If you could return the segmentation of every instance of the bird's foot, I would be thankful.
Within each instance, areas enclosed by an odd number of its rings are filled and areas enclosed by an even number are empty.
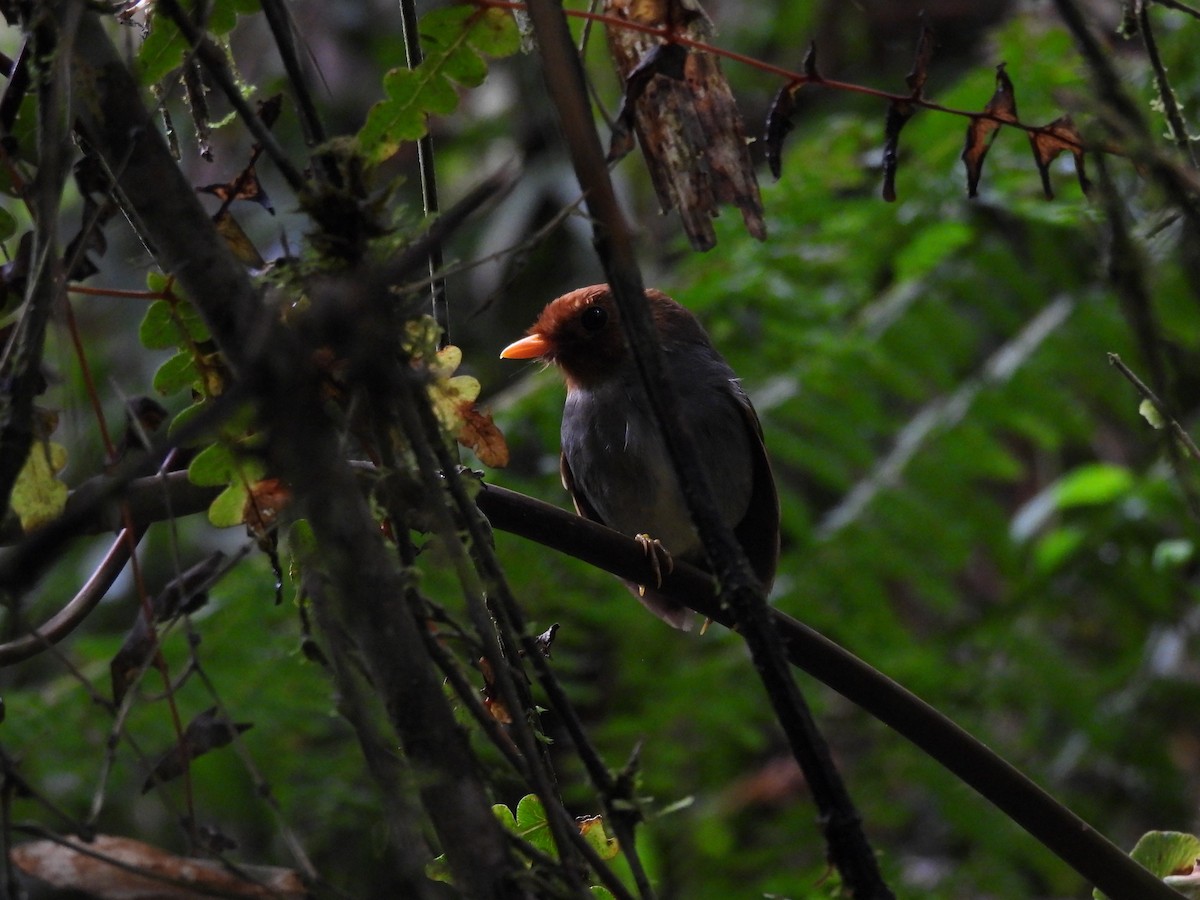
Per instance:
[[[664,565],[667,574],[671,574],[674,569],[674,561],[670,553],[658,539],[651,538],[648,534],[642,533],[634,537],[645,553],[654,575],[655,582],[654,587],[657,589],[662,587],[662,577]],[[639,585],[639,592],[641,596],[645,596],[645,585]]]

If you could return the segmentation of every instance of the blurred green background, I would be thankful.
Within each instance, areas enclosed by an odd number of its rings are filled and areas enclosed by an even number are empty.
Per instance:
[[[967,200],[961,161],[966,119],[922,110],[903,131],[896,203],[880,199],[883,102],[806,87],[777,184],[761,169],[769,240],[750,240],[732,209],[718,219],[719,246],[703,256],[689,251],[673,214],[660,217],[639,156],[627,157],[613,172],[638,232],[646,279],[697,312],[757,403],[783,499],[784,553],[772,603],[836,640],[958,721],[1124,848],[1149,829],[1196,830],[1200,743],[1197,650],[1195,464],[1178,477],[1166,460],[1163,438],[1138,413],[1139,396],[1106,361],[1113,351],[1146,377],[1146,362],[1108,275],[1108,231],[1099,206],[1083,196],[1068,158],[1052,166],[1055,200],[1045,200],[1024,134],[1002,130],[986,161],[979,199]],[[641,746],[641,793],[648,799],[643,848],[664,898],[817,897],[831,893],[815,813],[739,640],[721,630],[681,635],[645,614],[609,575],[501,533],[499,554],[536,630],[560,623],[553,661],[611,766]],[[255,724],[241,741],[254,766],[230,748],[193,763],[199,819],[235,839],[245,860],[290,865],[279,822],[294,830],[325,878],[351,896],[389,896],[389,848],[378,796],[321,670],[299,652],[300,624],[293,604],[274,605],[273,574],[258,554],[226,576],[189,626],[205,669],[234,719]],[[1030,898],[1089,895],[1090,886],[921,752],[822,686],[801,678],[888,877],[899,896]],[[556,472],[562,389],[555,373],[494,359],[554,295],[599,279],[587,222],[574,216],[535,245],[451,277],[452,332],[509,442],[514,462],[487,480],[566,505]],[[485,83],[433,129],[442,188],[450,201],[507,159],[524,158],[525,175],[503,203],[452,241],[451,261],[478,260],[520,243],[577,196],[532,56],[497,62]],[[135,591],[127,578],[58,654],[0,671],[6,713],[0,743],[28,780],[74,816],[85,816],[98,790],[111,720],[80,684],[80,676],[107,694],[108,665],[136,611]],[[997,4],[985,15],[950,4],[923,4],[939,40],[925,93],[946,106],[980,111],[994,90],[994,64],[1006,61],[1022,121],[1040,125],[1069,110],[1084,128],[1096,117],[1088,78],[1069,37],[1043,4]],[[901,92],[918,34],[917,7],[901,3],[712,3],[720,45],[796,70],[811,38],[826,76]],[[354,132],[402,54],[396,10],[388,3],[295,3],[293,16],[325,80],[316,93],[333,132]],[[1157,192],[1127,159],[1107,161],[1142,253],[1173,403],[1186,429],[1196,424],[1200,303],[1179,264],[1175,229]],[[137,301],[89,297],[74,300],[107,409],[118,418],[123,398],[148,392],[157,359],[136,345]],[[142,796],[143,762],[122,742],[107,780],[99,828],[171,845],[182,800],[178,786]],[[53,337],[51,393],[75,484],[97,471],[103,455],[62,328]],[[1160,48],[1185,111],[1199,93],[1195,21],[1156,8]],[[260,169],[280,215],[234,207],[265,257],[302,241],[305,223],[267,165]],[[7,622],[10,635],[59,607],[95,564],[95,547],[80,547]],[[215,135],[216,163],[197,161],[179,105],[186,166],[197,184],[227,180],[244,165],[249,139],[234,125]],[[281,87],[258,17],[248,17],[232,35],[242,74],[264,97]],[[1155,90],[1138,42],[1116,37],[1117,20],[1096,20],[1135,100],[1152,116]],[[115,222],[95,286],[141,285],[149,261]],[[127,727],[150,756],[170,743],[171,723],[150,679]],[[725,64],[751,133],[757,133],[778,81],[753,70]],[[178,524],[177,545],[185,566],[214,546],[239,547],[241,534],[215,532],[196,517]],[[174,571],[172,532],[160,524],[143,543],[143,563],[152,591]],[[576,815],[598,813],[572,755],[560,752],[563,788]],[[598,31],[587,58],[610,114],[618,98]],[[430,553],[421,587],[453,609],[459,590]],[[407,151],[388,173],[407,177],[395,201],[417,218],[415,167]],[[195,677],[179,693],[185,719],[212,704]],[[32,800],[15,798],[11,816],[59,825]],[[277,130],[301,158],[294,117],[285,111]],[[182,627],[165,644],[176,671],[184,666]],[[500,779],[497,800],[514,806],[522,791]],[[263,801],[255,770],[270,786],[280,817]]]

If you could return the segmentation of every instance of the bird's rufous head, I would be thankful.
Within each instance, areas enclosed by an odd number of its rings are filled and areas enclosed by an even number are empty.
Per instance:
[[[507,346],[499,356],[510,359],[541,359],[556,364],[563,373],[569,386],[578,386],[596,382],[611,374],[624,360],[628,352],[617,307],[606,284],[601,284],[577,289],[556,299],[546,306],[525,337]],[[658,290],[648,289],[646,295],[660,340],[666,342],[674,340],[707,342],[707,338],[694,317],[686,309]]]

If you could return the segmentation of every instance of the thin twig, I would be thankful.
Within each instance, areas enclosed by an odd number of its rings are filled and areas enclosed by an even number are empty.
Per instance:
[[[1165,348],[1150,291],[1148,277],[1141,247],[1134,242],[1126,221],[1126,213],[1103,158],[1098,158],[1096,162],[1101,198],[1109,225],[1108,276],[1139,348],[1150,369],[1150,379],[1159,396],[1165,394],[1168,384]],[[1200,521],[1200,495],[1184,475],[1183,462],[1178,445],[1169,439],[1165,448],[1192,517]]]
[[[1196,18],[1200,19],[1200,10],[1192,7],[1177,0],[1150,0],[1161,6],[1188,14]]]
[[[1149,13],[1149,3],[1133,4],[1137,9],[1138,26],[1155,78],[1156,87],[1164,116],[1169,126],[1172,138],[1179,150],[1194,168],[1197,164],[1189,131],[1158,50]]]
[[[530,776],[530,785],[541,801],[547,814],[547,822],[562,861],[562,872],[573,890],[584,891],[578,867],[578,847],[573,844],[571,832],[577,832],[558,796],[551,773],[540,763],[539,743],[523,713],[530,706],[523,702],[515,683],[514,666],[505,656],[483,601],[485,590],[458,533],[459,527],[443,502],[430,503],[430,511],[435,517],[435,525],[458,576],[470,619],[483,644],[485,655],[491,665],[495,689],[512,714],[512,730]],[[393,387],[398,393],[395,409],[397,419],[408,440],[425,484],[435,486],[445,481],[449,487],[457,474],[435,455],[445,448],[440,436],[440,429],[426,395],[416,390],[411,366],[405,366]]]
[[[1155,409],[1162,420],[1184,447],[1193,460],[1200,463],[1200,449],[1189,434],[1171,414],[1166,406],[1148,385],[1141,380],[1116,353],[1110,352],[1107,356],[1109,363],[1119,371]]]
[[[244,98],[223,54],[193,22],[176,0],[160,0],[157,8],[170,17],[188,42],[196,56],[209,72],[210,76],[240,117],[247,128],[271,158],[293,191],[300,195],[307,188],[307,180],[302,173],[291,161],[287,154],[269,129]]]
[[[326,141],[325,130],[308,87],[296,48],[295,36],[290,12],[281,0],[262,0],[261,5],[276,44],[297,107],[298,117],[306,144],[310,150]]]
[[[894,103],[903,103],[924,109],[969,119],[991,121],[1002,126],[1015,128],[1030,134],[1045,133],[1046,126],[1033,125],[981,110],[973,111],[946,106],[923,97],[913,97],[911,93],[897,93],[820,76],[815,77],[702,41],[689,38],[672,28],[644,24],[588,10],[565,9],[564,14],[569,17],[602,23],[607,27],[636,31],[699,52],[708,53],[783,79],[788,85],[796,87],[807,85],[868,96]],[[527,12],[530,4],[519,0],[471,0],[479,6]],[[1077,144],[1069,137],[1056,134],[1056,138],[1071,150],[1095,149]],[[1105,148],[1115,153],[1114,148]]]
[[[440,347],[450,343],[450,321],[445,277],[442,272],[443,266],[442,241],[430,246],[428,263],[430,275],[431,299],[431,313],[441,330]],[[435,216],[439,213],[439,203],[432,135],[427,128],[417,142],[417,153],[424,213],[427,218]],[[401,18],[407,65],[411,69],[415,69],[423,62],[415,0],[400,0]]]
[[[525,652],[525,659],[540,671],[548,669],[545,658],[530,635],[490,544],[488,535],[483,531],[476,507],[469,497],[449,451],[437,436],[439,426],[428,403],[417,408],[427,439],[459,517],[467,530],[475,557],[487,582],[489,596],[496,601],[497,611],[495,622],[506,647],[515,649],[519,644]],[[565,836],[584,857],[608,889],[623,900],[633,900],[629,893],[572,823],[568,821]],[[622,828],[623,817],[616,814],[610,803],[606,803],[606,808],[642,896],[648,900],[653,899],[653,890],[634,846],[632,830]],[[514,722],[531,772],[537,774],[536,760],[542,747],[525,723]],[[573,708],[561,692],[554,707],[563,720],[576,718]],[[551,797],[545,811],[553,828],[554,818],[566,811],[558,797]],[[501,655],[498,666],[504,671],[493,672],[502,686],[502,676],[507,677],[509,662]],[[495,629],[489,627],[485,640],[494,639]],[[535,789],[540,786],[536,777],[532,783]],[[545,768],[549,771],[548,759]]]
[[[744,552],[717,507],[708,476],[680,412],[647,304],[629,228],[619,207],[590,111],[581,63],[573,45],[562,8],[548,0],[532,0],[527,5],[538,41],[547,88],[558,113],[576,173],[595,222],[594,243],[623,324],[631,353],[694,522],[722,587],[721,602],[732,610],[779,723],[805,775],[820,815],[829,856],[855,898],[889,898],[893,896],[883,880],[874,854],[862,830],[860,818],[786,662],[782,644],[770,624],[767,603]]]

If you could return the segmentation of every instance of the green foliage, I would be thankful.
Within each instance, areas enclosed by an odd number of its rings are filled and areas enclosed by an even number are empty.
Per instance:
[[[1099,205],[1083,199],[1069,169],[1052,167],[1058,200],[1045,202],[1024,136],[1004,128],[989,152],[978,201],[966,201],[960,159],[965,121],[922,110],[902,133],[897,204],[879,200],[883,107],[822,93],[789,137],[781,182],[764,188],[770,239],[752,242],[730,214],[719,219],[720,246],[705,257],[673,255],[656,245],[656,219],[634,156],[615,169],[634,211],[652,281],[696,310],[757,401],[783,497],[784,557],[773,603],[827,633],[961,722],[1124,847],[1149,830],[1191,820],[1200,783],[1189,711],[1200,699],[1187,661],[1195,656],[1196,527],[1184,492],[1198,485],[1192,464],[1172,470],[1164,441],[1138,414],[1139,397],[1106,361],[1116,351],[1139,373],[1151,369],[1104,268],[1108,248]],[[610,576],[500,533],[497,547],[534,630],[561,623],[552,661],[606,762],[616,768],[638,750],[639,850],[661,894],[693,898],[833,896],[819,828],[740,640],[715,628],[702,636],[673,633],[651,618]],[[319,871],[348,896],[386,896],[390,848],[378,786],[369,780],[351,730],[336,714],[328,675],[301,655],[305,607],[271,604],[273,572],[259,559],[238,564],[191,619],[166,631],[163,649],[171,673],[189,672],[193,653],[235,719],[255,724],[242,739]],[[926,756],[809,679],[802,680],[898,896],[1079,897],[1083,882]],[[113,724],[88,692],[106,695],[109,662],[138,612],[127,588],[115,592],[56,656],[11,672],[3,737],[27,779],[76,816],[91,808],[99,779],[107,778],[101,828],[167,831],[175,844],[183,786],[142,798],[145,763],[134,749],[169,747],[175,735],[154,671],[138,692],[108,775],[104,761]],[[433,10],[421,21],[426,60],[416,71],[393,70],[357,139],[374,162],[426,132],[428,117],[457,110],[460,89],[480,84],[493,58],[517,52],[517,30],[508,14],[463,5]],[[978,110],[995,87],[991,62],[1006,59],[1024,119],[1045,123],[1061,112],[1060,92],[1085,90],[1071,41],[1058,27],[1034,15],[1009,20],[958,77],[935,56],[929,92],[947,106]],[[1194,414],[1200,323],[1190,282],[1134,166],[1112,157],[1148,267],[1174,407]],[[193,401],[172,422],[173,434],[206,410],[226,381],[203,321],[165,276],[154,274],[139,333],[142,349],[169,352],[152,376],[160,394]],[[249,861],[283,853],[279,822],[261,800],[263,786],[232,747],[194,761],[197,819],[237,838]],[[514,453],[514,471],[494,480],[565,505],[556,470],[562,388],[549,372],[495,404]],[[241,520],[247,485],[262,476],[246,417],[200,439],[188,473],[198,485],[229,485],[209,515],[223,526]],[[510,337],[455,311],[455,338],[468,352],[436,355],[434,331],[413,335],[446,415],[488,383],[485,358]],[[437,162],[451,193],[475,173],[490,140],[512,141],[509,107],[491,123],[449,121]],[[141,555],[152,594],[198,538],[185,522],[153,530]],[[549,849],[544,809],[499,775],[497,815],[537,847]],[[461,589],[431,540],[416,562],[421,591],[452,618],[461,613]],[[597,803],[557,721],[543,719],[569,808],[593,812]],[[186,47],[161,16],[141,52],[143,78],[158,82],[181,62]],[[799,59],[796,33],[781,34],[771,13],[750,9],[731,33]],[[1186,104],[1200,89],[1194,44],[1167,30],[1161,46]],[[90,574],[84,563],[58,572],[23,613],[32,621]],[[310,531],[292,528],[293,585],[319,568]],[[194,674],[176,692],[184,722],[213,701]],[[208,29],[224,34],[253,4],[217,0]],[[763,90],[761,75],[728,65],[742,93]],[[810,4],[788,3],[789,23],[818,21]],[[862,80],[895,87],[901,67]],[[396,228],[388,254],[411,238],[411,228]],[[555,288],[537,272],[534,293],[547,299]],[[123,353],[96,337],[88,353]],[[868,64],[861,40],[846,63]],[[554,204],[575,190],[555,183]]]
[[[0,241],[8,240],[16,233],[17,227],[16,219],[6,210],[0,207]]]
[[[46,440],[35,440],[13,486],[10,499],[11,508],[20,522],[22,530],[27,532],[54,520],[62,512],[68,497],[68,486],[58,477],[67,463],[68,452],[62,445]]]
[[[176,416],[170,427],[175,431],[207,409],[212,399],[223,391],[225,378],[223,365],[212,347],[209,329],[193,304],[175,291],[172,278],[151,271],[147,277],[147,288],[161,297],[149,305],[139,327],[139,339],[145,348],[155,350],[178,348],[177,352],[159,366],[153,377],[154,389],[164,396],[190,391],[193,402]],[[249,454],[258,442],[250,423],[243,415],[225,423],[216,441],[199,451],[188,466],[188,478],[194,485],[212,487],[226,485],[226,489],[214,500],[209,509],[209,522],[218,528],[242,524],[248,496],[253,485],[266,474],[261,461]]]
[[[516,53],[520,47],[519,35],[510,13],[497,9],[482,9],[469,4],[449,6],[429,12],[421,19],[420,30],[425,55],[420,65],[413,69],[401,67],[390,70],[383,80],[386,98],[373,106],[358,136],[361,147],[368,158],[378,162],[394,154],[404,142],[415,141],[427,132],[427,116],[448,115],[458,107],[457,85],[475,87],[482,83],[487,73],[486,57],[503,57]]]
[[[493,813],[504,828],[539,851],[553,858],[557,858],[558,851],[548,823],[545,808],[537,795],[530,794],[520,798],[515,811],[504,804],[493,805]],[[613,860],[619,851],[615,840],[608,836],[600,817],[588,817],[577,822],[581,833],[601,859]],[[434,880],[451,882],[451,875],[444,856],[440,856],[427,865],[426,874]],[[593,892],[604,891],[596,896],[610,895],[604,888],[594,887]]]
[[[139,49],[137,57],[139,74],[143,85],[156,85],[182,64],[185,55],[190,49],[186,40],[173,20],[161,12],[155,15],[149,32]],[[259,0],[214,0],[208,3],[188,2],[180,3],[186,13],[194,18],[197,11],[202,9],[207,17],[202,24],[207,32],[219,37],[226,35],[234,29],[240,16],[256,13],[260,8]]]
[[[878,172],[864,165],[881,146],[883,116],[860,118],[837,96],[804,117],[788,140],[781,182],[764,188],[770,238],[750,241],[732,215],[718,219],[718,249],[678,260],[650,281],[696,310],[756,401],[783,494],[785,553],[773,602],[845,645],[963,724],[1118,841],[1189,817],[1198,785],[1195,768],[1169,748],[1192,733],[1177,713],[1198,698],[1183,670],[1155,669],[1173,639],[1195,652],[1186,618],[1195,589],[1190,554],[1198,536],[1179,483],[1162,459],[1159,438],[1137,414],[1138,395],[1106,362],[1113,351],[1144,374],[1146,365],[1103,268],[1104,236],[1068,165],[1051,167],[1058,199],[1045,202],[1024,135],[1002,130],[988,157],[978,201],[966,201],[960,160],[965,123],[924,110],[902,134],[897,204],[880,201]],[[738,644],[710,633],[695,643],[646,624],[610,581],[504,544],[510,573],[541,621],[563,622],[555,661],[598,723],[603,749],[618,759],[642,736],[643,791],[661,805],[695,794],[699,801],[648,826],[679,896],[807,895],[825,868],[804,793],[783,800],[741,799],[782,750]],[[897,894],[928,897],[1068,895],[1084,889],[1076,876],[938,766],[810,683],[806,685]],[[1031,19],[1016,18],[995,34],[989,53],[1008,61],[1023,121],[1046,122],[1061,113],[1056,91],[1083,84],[1068,36]],[[1165,340],[1180,348],[1177,375],[1196,368],[1197,306],[1167,249],[1159,247],[1151,285]],[[551,473],[562,394],[547,375],[548,388],[502,418],[517,459],[540,447]],[[979,109],[993,90],[993,72],[981,63],[952,85],[934,57],[935,99],[954,108]],[[1123,186],[1133,187],[1130,167],[1110,160]],[[539,490],[561,502],[561,491],[548,473]],[[1183,476],[1194,490],[1197,471],[1188,463]]]
[[[188,468],[189,481],[199,486],[228,486],[210,505],[208,515],[210,523],[217,527],[231,527],[242,523],[251,485],[265,476],[265,470],[261,461],[233,447],[231,442],[223,441],[208,446],[194,457]]]

